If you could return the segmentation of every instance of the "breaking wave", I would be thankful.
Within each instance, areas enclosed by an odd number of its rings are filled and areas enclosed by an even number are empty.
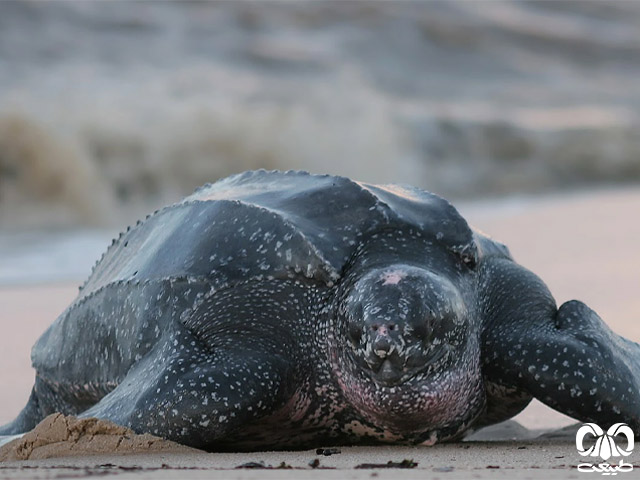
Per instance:
[[[640,138],[637,134],[640,62],[639,6],[633,3],[538,2],[483,4],[481,9],[472,2],[397,3],[393,2],[226,3],[4,2],[0,6],[0,227],[121,224],[186,194],[199,185],[245,169],[301,169],[346,175],[365,181],[411,183],[450,197],[473,198],[517,192],[540,192],[601,183],[627,182],[640,180]]]

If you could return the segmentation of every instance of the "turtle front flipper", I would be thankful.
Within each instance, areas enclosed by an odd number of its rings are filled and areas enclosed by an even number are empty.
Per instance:
[[[262,353],[258,350],[235,348],[222,348],[213,353],[204,348],[188,332],[180,332],[161,348],[136,364],[121,384],[93,407],[80,415],[85,418],[97,417],[132,428],[136,433],[150,433],[185,445],[210,451],[218,451],[233,448],[242,449],[242,445],[233,445],[228,442],[229,435],[248,425],[256,423],[284,406],[290,395],[288,389],[290,369],[282,357]],[[173,341],[178,342],[178,348],[173,347]]]
[[[580,301],[565,302],[558,310],[546,286],[534,274],[506,259],[491,259],[482,268],[483,311],[486,317],[482,340],[483,373],[488,394],[488,408],[486,417],[480,420],[480,425],[501,420],[500,415],[506,405],[525,407],[529,396],[533,396],[556,410],[585,422],[593,422],[606,427],[619,422],[629,424],[636,433],[640,433],[640,345],[619,336],[610,330],[595,312]],[[511,416],[517,412],[517,408],[512,408]]]
[[[303,355],[295,338],[304,328],[293,328],[294,319],[312,318],[313,297],[300,282],[275,280],[249,281],[207,294],[195,308],[185,310],[177,321],[172,322],[153,348],[133,365],[119,385],[94,406],[82,413],[81,417],[96,417],[129,427],[138,433],[151,433],[186,445],[211,451],[252,449],[270,442],[260,427],[273,416],[289,415],[288,403],[295,395],[300,379],[299,369],[305,366]],[[277,447],[277,438],[271,445]]]

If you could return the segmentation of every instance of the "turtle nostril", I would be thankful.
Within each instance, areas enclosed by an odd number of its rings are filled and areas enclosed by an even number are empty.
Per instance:
[[[395,329],[395,324],[389,324],[388,327],[389,330],[392,331]]]

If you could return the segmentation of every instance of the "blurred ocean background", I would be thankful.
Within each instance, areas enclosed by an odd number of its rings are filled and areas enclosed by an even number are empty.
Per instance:
[[[310,2],[164,2],[0,1],[0,284],[82,279],[116,231],[152,210],[183,197],[199,185],[248,168],[297,169],[341,174],[372,183],[409,183],[431,190],[463,205],[517,205],[532,196],[639,183],[640,179],[640,2],[578,1]]]

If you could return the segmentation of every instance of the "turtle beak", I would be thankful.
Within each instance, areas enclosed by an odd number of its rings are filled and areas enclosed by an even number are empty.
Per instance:
[[[391,336],[389,329],[385,326],[379,326],[375,325],[371,331],[370,342],[370,349],[368,357],[368,362],[378,368],[382,361],[393,355],[397,348],[395,341]]]
[[[374,354],[381,359],[384,359],[391,355],[395,349],[395,347],[390,337],[385,333],[378,333],[373,343],[372,349]]]
[[[366,361],[374,375],[375,380],[381,383],[390,385],[398,382],[405,372],[403,368],[403,360],[398,354],[397,346],[393,338],[392,339],[384,327],[380,327],[375,333],[375,337],[373,338],[370,351],[366,358]]]

